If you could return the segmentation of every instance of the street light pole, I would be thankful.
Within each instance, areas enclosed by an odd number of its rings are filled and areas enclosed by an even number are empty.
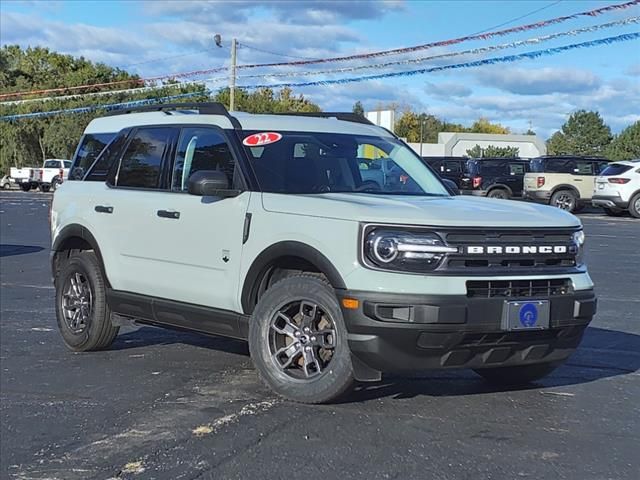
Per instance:
[[[423,149],[423,136],[424,124],[424,120],[421,115],[420,120],[420,142],[419,153],[420,157],[422,157]]]
[[[236,58],[237,42],[236,38],[233,38],[231,44],[231,55],[230,78],[230,111],[235,111],[235,95],[236,73]]]

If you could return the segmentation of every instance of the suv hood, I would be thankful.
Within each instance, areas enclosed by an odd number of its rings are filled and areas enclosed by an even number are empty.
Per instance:
[[[400,196],[385,196],[360,193],[333,193],[302,195],[263,193],[263,206],[267,211],[308,216],[377,223],[438,226],[479,227],[577,227],[581,225],[576,217],[558,208],[509,200],[501,200],[470,196],[434,197]]]

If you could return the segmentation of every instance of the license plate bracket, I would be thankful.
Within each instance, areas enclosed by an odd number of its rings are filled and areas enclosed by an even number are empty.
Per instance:
[[[550,325],[550,304],[548,300],[536,300],[524,301],[515,301],[505,302],[503,309],[502,322],[502,329],[508,331],[539,330],[548,329]]]

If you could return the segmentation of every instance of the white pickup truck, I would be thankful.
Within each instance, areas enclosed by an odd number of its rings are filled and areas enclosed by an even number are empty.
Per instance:
[[[33,167],[11,167],[10,170],[9,178],[16,184],[25,191],[29,191],[32,187],[37,185],[32,185]]]
[[[35,183],[41,191],[46,192],[50,190],[55,190],[62,182],[68,178],[69,171],[72,161],[60,159],[48,159],[44,161],[42,168],[33,168],[30,178],[32,184]]]

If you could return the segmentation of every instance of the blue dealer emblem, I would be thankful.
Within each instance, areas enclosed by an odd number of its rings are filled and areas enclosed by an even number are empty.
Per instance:
[[[522,306],[519,312],[519,320],[523,327],[531,327],[535,325],[537,321],[538,317],[538,311],[536,305],[531,303],[527,303]]]

